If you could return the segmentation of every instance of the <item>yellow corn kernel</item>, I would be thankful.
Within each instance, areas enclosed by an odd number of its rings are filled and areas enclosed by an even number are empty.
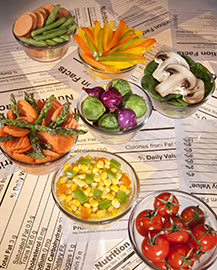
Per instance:
[[[116,168],[112,167],[111,170],[112,172],[116,173],[118,170]]]
[[[107,178],[104,182],[105,186],[109,187],[112,183],[112,181],[108,179]]]
[[[108,207],[107,210],[108,212],[112,212],[114,209],[113,205],[112,205]]]
[[[110,194],[107,195],[107,199],[111,201],[116,197],[114,195],[110,193]]]
[[[124,192],[128,191],[127,190],[127,187],[124,185],[120,185],[120,190]]]
[[[115,176],[112,180],[112,184],[115,185],[116,185],[120,182],[119,181]]]
[[[60,201],[64,201],[66,199],[66,195],[63,193],[59,195],[59,199]]]
[[[98,210],[97,213],[96,213],[98,218],[101,219],[105,218],[106,216],[106,212],[103,210]]]
[[[56,182],[56,187],[59,189],[62,185],[59,180]]]
[[[104,162],[101,160],[98,161],[96,166],[99,168],[104,168]]]
[[[93,199],[90,203],[91,207],[96,208],[97,208],[99,204],[98,201],[94,200]]]
[[[132,191],[131,189],[128,189],[124,192],[128,195],[130,195]]]
[[[76,190],[78,186],[77,184],[72,184],[71,186],[71,190],[72,192]]]
[[[90,191],[91,190],[86,189],[82,191],[84,192],[84,194],[88,197],[89,197]]]
[[[80,201],[78,199],[74,199],[73,202],[75,206],[79,207],[80,205]]]
[[[71,194],[70,193],[68,196],[67,195],[65,199],[67,203],[68,202],[72,200],[73,198]]]
[[[118,186],[113,184],[114,185],[111,185],[110,189],[115,192],[118,192],[119,188]]]
[[[110,191],[110,187],[106,186],[105,187],[105,192],[106,190],[108,194]]]
[[[104,189],[101,196],[102,200],[103,199],[107,198],[107,193]]]
[[[95,213],[91,213],[89,216],[89,220],[96,220],[97,219],[97,215]]]
[[[72,212],[72,208],[66,205],[65,208],[68,212]]]
[[[81,210],[76,210],[75,213],[76,216],[80,217],[81,215]]]
[[[77,175],[79,179],[85,179],[86,175],[87,174],[79,174]]]
[[[91,185],[93,187],[95,187],[99,184],[96,182],[92,182]]]
[[[70,205],[70,206],[73,212],[74,210],[74,213],[77,209],[77,207],[73,204]]]
[[[82,164],[80,169],[85,172],[87,172],[88,168],[89,167],[85,164]]]
[[[117,171],[116,176],[118,180],[122,177],[122,174],[119,172],[118,173]]]
[[[80,170],[78,166],[76,166],[78,165],[74,166],[73,171],[78,172],[80,171],[78,170]]]
[[[63,176],[62,175],[59,179],[59,180],[61,184],[65,184],[67,182],[68,178]]]
[[[106,166],[110,166],[110,160],[106,158],[105,157],[104,162]]]
[[[94,181],[98,182],[102,179],[101,178],[99,174],[95,174],[94,177]]]
[[[70,167],[70,164],[69,163],[65,163],[63,166],[63,169],[66,170]]]
[[[85,158],[87,159],[91,159],[92,161],[92,157],[88,154],[88,156],[87,154]]]
[[[98,185],[104,187],[104,181],[102,180],[101,179],[98,183]]]
[[[107,178],[107,174],[104,170],[101,174],[101,178],[102,180],[106,180]]]
[[[92,173],[95,174],[99,172],[99,168],[98,167],[94,167],[92,170]]]
[[[85,203],[82,205],[86,208],[90,209],[91,207],[92,206],[88,203]]]
[[[120,207],[120,203],[118,199],[116,198],[114,199],[113,199],[111,203],[115,208],[119,208]]]

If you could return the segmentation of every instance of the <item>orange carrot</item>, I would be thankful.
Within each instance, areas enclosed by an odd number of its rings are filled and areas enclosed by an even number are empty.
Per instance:
[[[17,102],[17,106],[20,112],[21,116],[29,116],[35,119],[36,120],[38,116],[37,112],[33,106],[25,100],[22,100],[22,99]]]
[[[87,208],[82,208],[81,213],[81,219],[86,220],[88,220],[89,214],[89,212]]]
[[[5,126],[4,129],[5,132],[12,135],[16,137],[23,137],[27,135],[30,131],[29,129],[22,128],[14,126]]]
[[[78,127],[78,123],[74,118],[73,114],[71,112],[68,117],[61,126],[67,128],[74,128],[76,129]]]
[[[130,187],[131,181],[127,175],[125,174],[124,173],[120,179],[120,181],[122,181],[125,185],[126,186],[128,187],[129,185]]]
[[[36,105],[39,111],[41,111],[44,105],[44,103],[40,100],[34,100],[36,101]]]
[[[4,130],[4,126],[3,125],[0,129],[0,136],[4,135],[8,135],[7,134]]]
[[[14,159],[15,157],[15,159],[23,161],[23,162],[32,163],[36,160],[35,159],[23,153],[13,152],[13,153],[12,155]]]
[[[62,106],[56,109],[53,113],[51,117],[51,120],[52,122],[55,121],[58,116],[61,112],[64,107],[63,104]]]
[[[69,187],[65,184],[63,185],[58,189],[57,188],[56,193],[58,196],[64,193],[68,188]]]
[[[9,150],[15,152],[21,153],[26,151],[30,150],[32,146],[31,147],[31,143],[28,137],[26,136],[23,137],[10,139],[12,140],[9,141],[5,143],[7,144],[5,144],[8,151]]]
[[[13,109],[10,109],[7,113],[7,119],[15,119],[16,117],[13,111]]]
[[[22,120],[26,121],[30,123],[34,123],[35,120],[36,119],[30,116],[22,116],[17,118],[18,120]]]

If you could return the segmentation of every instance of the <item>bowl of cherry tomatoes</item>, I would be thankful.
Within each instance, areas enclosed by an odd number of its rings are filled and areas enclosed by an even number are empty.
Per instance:
[[[164,191],[153,192],[139,201],[133,208],[129,218],[128,229],[129,238],[132,246],[140,259],[152,269],[160,270],[161,269],[172,269],[176,270],[181,269],[203,270],[208,268],[213,265],[217,258],[217,216],[211,207],[199,198],[189,193],[178,190],[168,190]]]

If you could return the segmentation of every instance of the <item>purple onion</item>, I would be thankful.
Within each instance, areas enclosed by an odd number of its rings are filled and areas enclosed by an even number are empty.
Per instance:
[[[135,126],[137,124],[137,120],[135,112],[133,110],[126,108],[121,110],[120,110],[118,114],[118,122],[121,127],[125,128],[129,128]]]
[[[83,87],[82,89],[90,96],[95,96],[100,99],[102,95],[105,91],[104,88],[103,88],[99,86],[91,88],[87,88]]]
[[[122,94],[121,96],[120,92],[113,90],[107,90],[109,91],[106,91],[102,94],[101,99],[101,100],[104,104],[106,106],[111,110],[117,109],[115,108],[121,103],[122,99]]]

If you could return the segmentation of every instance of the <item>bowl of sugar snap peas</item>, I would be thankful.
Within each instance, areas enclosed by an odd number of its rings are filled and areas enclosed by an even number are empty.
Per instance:
[[[59,4],[55,5],[51,4],[46,4],[39,7],[32,11],[28,11],[20,15],[18,19],[14,23],[12,31],[15,38],[27,55],[33,60],[41,62],[50,62],[55,61],[63,57],[67,52],[69,48],[71,39],[76,30],[77,26],[74,15],[73,17],[69,10],[63,7]]]

